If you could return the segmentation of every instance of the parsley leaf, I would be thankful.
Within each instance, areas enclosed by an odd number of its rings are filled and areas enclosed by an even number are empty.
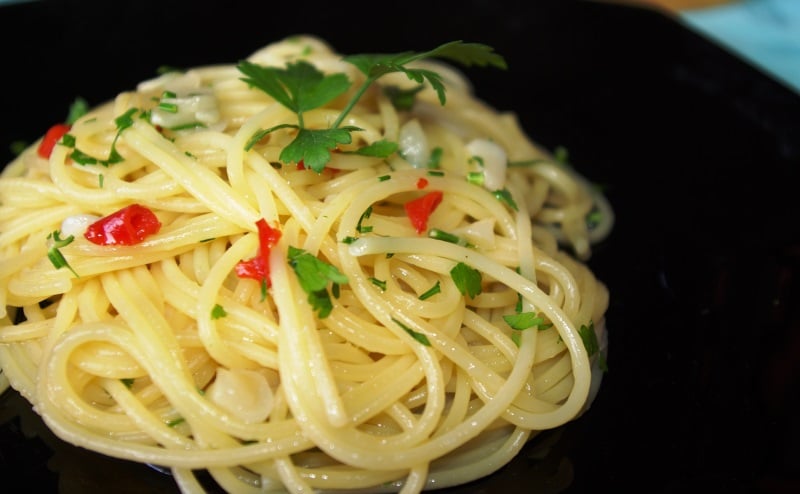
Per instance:
[[[294,270],[302,288],[308,294],[308,300],[312,307],[317,312],[320,319],[327,317],[333,308],[327,288],[329,280],[335,284],[343,284],[348,282],[347,277],[334,266],[321,260],[302,249],[289,246],[288,253],[289,264]]]
[[[548,328],[553,325],[546,325],[542,316],[532,312],[517,313],[519,314],[504,315],[503,318],[513,330],[524,330],[533,327],[538,327],[540,330]]]
[[[354,154],[365,156],[385,158],[396,152],[399,147],[399,145],[395,142],[384,140],[378,140],[367,146],[362,147],[352,152]]]
[[[495,53],[492,48],[486,45],[477,43],[465,43],[461,41],[451,41],[426,52],[417,53],[409,51],[393,54],[367,54],[347,56],[344,60],[354,65],[367,76],[367,84],[384,75],[396,72],[403,72],[411,80],[421,83],[426,79],[437,93],[440,102],[443,106],[446,100],[445,89],[441,76],[432,70],[408,68],[406,64],[423,59],[435,57],[449,59],[468,67],[473,65],[484,66],[490,65],[503,69],[508,68],[502,56]]]
[[[323,106],[349,89],[350,82],[346,75],[342,73],[326,75],[308,62],[302,60],[287,64],[286,68],[270,67],[261,66],[248,61],[239,62],[238,69],[246,76],[243,81],[264,91],[285,107],[297,113],[302,127],[302,113]]]
[[[481,293],[482,289],[481,285],[482,277],[479,271],[462,262],[459,262],[450,270],[450,274],[458,289],[462,295],[468,295],[472,298]]]
[[[336,148],[338,144],[349,144],[352,139],[351,132],[362,129],[352,126],[347,126],[342,128],[322,129],[300,129],[294,140],[282,150],[279,157],[281,161],[292,163],[303,162],[305,166],[319,173],[323,170],[325,166],[330,160],[331,155],[330,150]]]
[[[212,309],[211,312],[211,319],[215,319],[214,320],[222,318],[227,316],[227,312],[224,308],[224,307],[219,304],[215,304]]]

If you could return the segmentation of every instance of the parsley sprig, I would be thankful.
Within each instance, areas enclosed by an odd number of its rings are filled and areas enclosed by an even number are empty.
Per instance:
[[[394,54],[364,54],[345,56],[343,60],[353,65],[366,76],[364,82],[356,89],[331,127],[326,129],[310,129],[305,127],[303,113],[321,107],[351,89],[351,83],[345,73],[325,74],[309,62],[302,60],[288,63],[285,67],[266,67],[247,61],[239,62],[238,69],[245,76],[241,79],[252,87],[260,89],[297,115],[297,124],[281,124],[265,130],[258,131],[247,143],[247,149],[273,131],[285,128],[297,128],[297,134],[292,142],[282,150],[279,159],[286,163],[298,163],[302,161],[305,167],[320,173],[330,159],[330,152],[341,144],[351,144],[353,132],[363,130],[355,126],[341,126],[343,121],[371,85],[385,74],[402,72],[411,80],[421,84],[428,81],[437,94],[440,103],[444,105],[446,101],[446,88],[441,75],[434,71],[422,68],[412,68],[407,65],[421,59],[437,57],[451,60],[466,66],[491,66],[506,69],[506,61],[490,47],[483,44],[452,41],[425,52],[408,51]],[[388,157],[397,147],[381,144],[378,148]]]

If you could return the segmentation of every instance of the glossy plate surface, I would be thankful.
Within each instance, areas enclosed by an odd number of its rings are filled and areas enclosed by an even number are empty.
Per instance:
[[[566,146],[572,164],[593,181],[604,186],[618,219],[611,237],[596,249],[590,265],[611,290],[609,370],[594,406],[582,418],[531,443],[515,461],[486,479],[442,493],[566,493],[607,492],[672,493],[699,489],[706,492],[796,492],[800,486],[800,422],[795,418],[800,402],[800,213],[797,196],[800,161],[800,96],[670,18],[653,11],[588,2],[539,2],[525,7],[480,0],[459,3],[457,8],[429,1],[428,11],[407,6],[388,14],[374,5],[353,3],[299,14],[265,1],[246,7],[231,1],[212,9],[189,2],[30,2],[0,9],[0,44],[3,54],[0,131],[2,162],[9,162],[11,141],[32,140],[61,118],[77,94],[96,105],[154,75],[159,65],[190,66],[232,62],[283,36],[304,32],[323,36],[341,53],[420,51],[457,38],[492,45],[509,60],[509,74],[470,69],[477,94],[499,109],[515,111],[529,134],[546,147]],[[48,492],[176,492],[172,479],[147,467],[102,457],[56,441],[15,392],[0,397],[0,474]]]

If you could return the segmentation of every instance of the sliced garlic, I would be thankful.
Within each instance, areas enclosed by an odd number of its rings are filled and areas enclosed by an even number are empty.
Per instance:
[[[99,216],[88,214],[80,214],[67,217],[62,222],[60,232],[62,237],[66,238],[72,235],[76,237],[83,235],[89,225],[101,218]]]
[[[168,111],[159,105],[153,108],[151,114],[151,123],[169,129],[173,129],[195,124],[201,124],[205,126],[212,126],[220,120],[220,114],[218,109],[216,97],[210,92],[197,90],[185,95],[172,98],[166,97],[161,98],[160,104],[173,105],[174,111]]]
[[[493,191],[503,189],[505,186],[507,166],[507,155],[504,149],[497,143],[488,139],[481,138],[470,141],[466,146],[466,153],[471,159],[471,171],[478,171],[483,173],[483,186],[488,190]]]
[[[268,418],[274,405],[274,394],[266,376],[258,371],[243,369],[232,369],[218,368],[215,379],[207,391],[206,396],[219,406],[246,423],[257,423],[262,422]]]
[[[427,167],[431,153],[424,130],[418,120],[412,119],[401,126],[399,133],[398,151],[401,156],[410,163],[415,168],[423,168]]]

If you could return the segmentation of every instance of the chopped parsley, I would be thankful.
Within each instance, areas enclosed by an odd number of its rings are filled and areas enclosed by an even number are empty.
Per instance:
[[[594,322],[590,321],[588,325],[581,325],[578,331],[588,355],[591,359],[596,353],[598,357],[598,362],[600,369],[604,372],[608,370],[604,354],[600,350],[599,344],[594,327]]]
[[[385,291],[387,287],[387,282],[374,277],[368,277],[369,281],[374,285],[378,287],[381,291]]]
[[[303,249],[289,246],[288,255],[289,263],[295,272],[302,288],[308,296],[308,300],[314,310],[318,312],[318,316],[321,320],[329,315],[333,307],[327,287],[330,281],[336,285],[348,283],[347,277],[334,266],[319,259]],[[334,292],[338,290],[338,286],[333,288]]]
[[[370,205],[362,214],[357,224],[356,229],[359,233],[368,233],[372,231],[373,227],[371,226],[365,226],[362,224],[364,220],[369,218],[371,216],[373,209]]]
[[[458,262],[450,271],[451,277],[462,295],[467,295],[472,298],[480,294],[482,290],[482,284],[481,286],[482,277],[479,271],[462,262]]]
[[[68,147],[74,148],[69,158],[81,165],[94,165],[99,164],[105,167],[124,161],[124,159],[119,153],[116,148],[117,141],[122,132],[133,124],[133,117],[139,110],[135,108],[131,108],[126,112],[115,119],[115,123],[117,131],[112,142],[108,157],[104,159],[94,157],[82,151],[76,147],[76,140],[74,136],[70,134],[65,134],[62,138],[61,142]]]
[[[494,197],[500,201],[508,206],[515,211],[519,211],[518,206],[512,197],[510,192],[506,188],[500,189],[493,192]]]
[[[522,312],[509,315],[504,315],[503,318],[512,329],[519,331],[528,329],[536,326],[540,331],[552,327],[552,323],[545,323],[545,319],[543,315],[532,312]]]
[[[398,320],[392,317],[392,321],[394,322],[413,338],[420,343],[426,346],[432,346],[427,336],[408,327]]]
[[[49,248],[47,254],[50,261],[56,269],[67,268],[73,273],[75,277],[80,277],[77,273],[69,264],[61,252],[60,249],[68,245],[74,241],[74,235],[71,235],[63,239],[60,237],[61,233],[58,229],[47,236],[48,240],[52,239],[52,244]]]
[[[223,306],[219,304],[215,304],[211,311],[211,318],[215,320],[218,319],[222,318],[227,316],[227,313]]]
[[[439,280],[429,289],[420,295],[418,296],[419,300],[426,300],[436,294],[441,293],[441,286]]]

